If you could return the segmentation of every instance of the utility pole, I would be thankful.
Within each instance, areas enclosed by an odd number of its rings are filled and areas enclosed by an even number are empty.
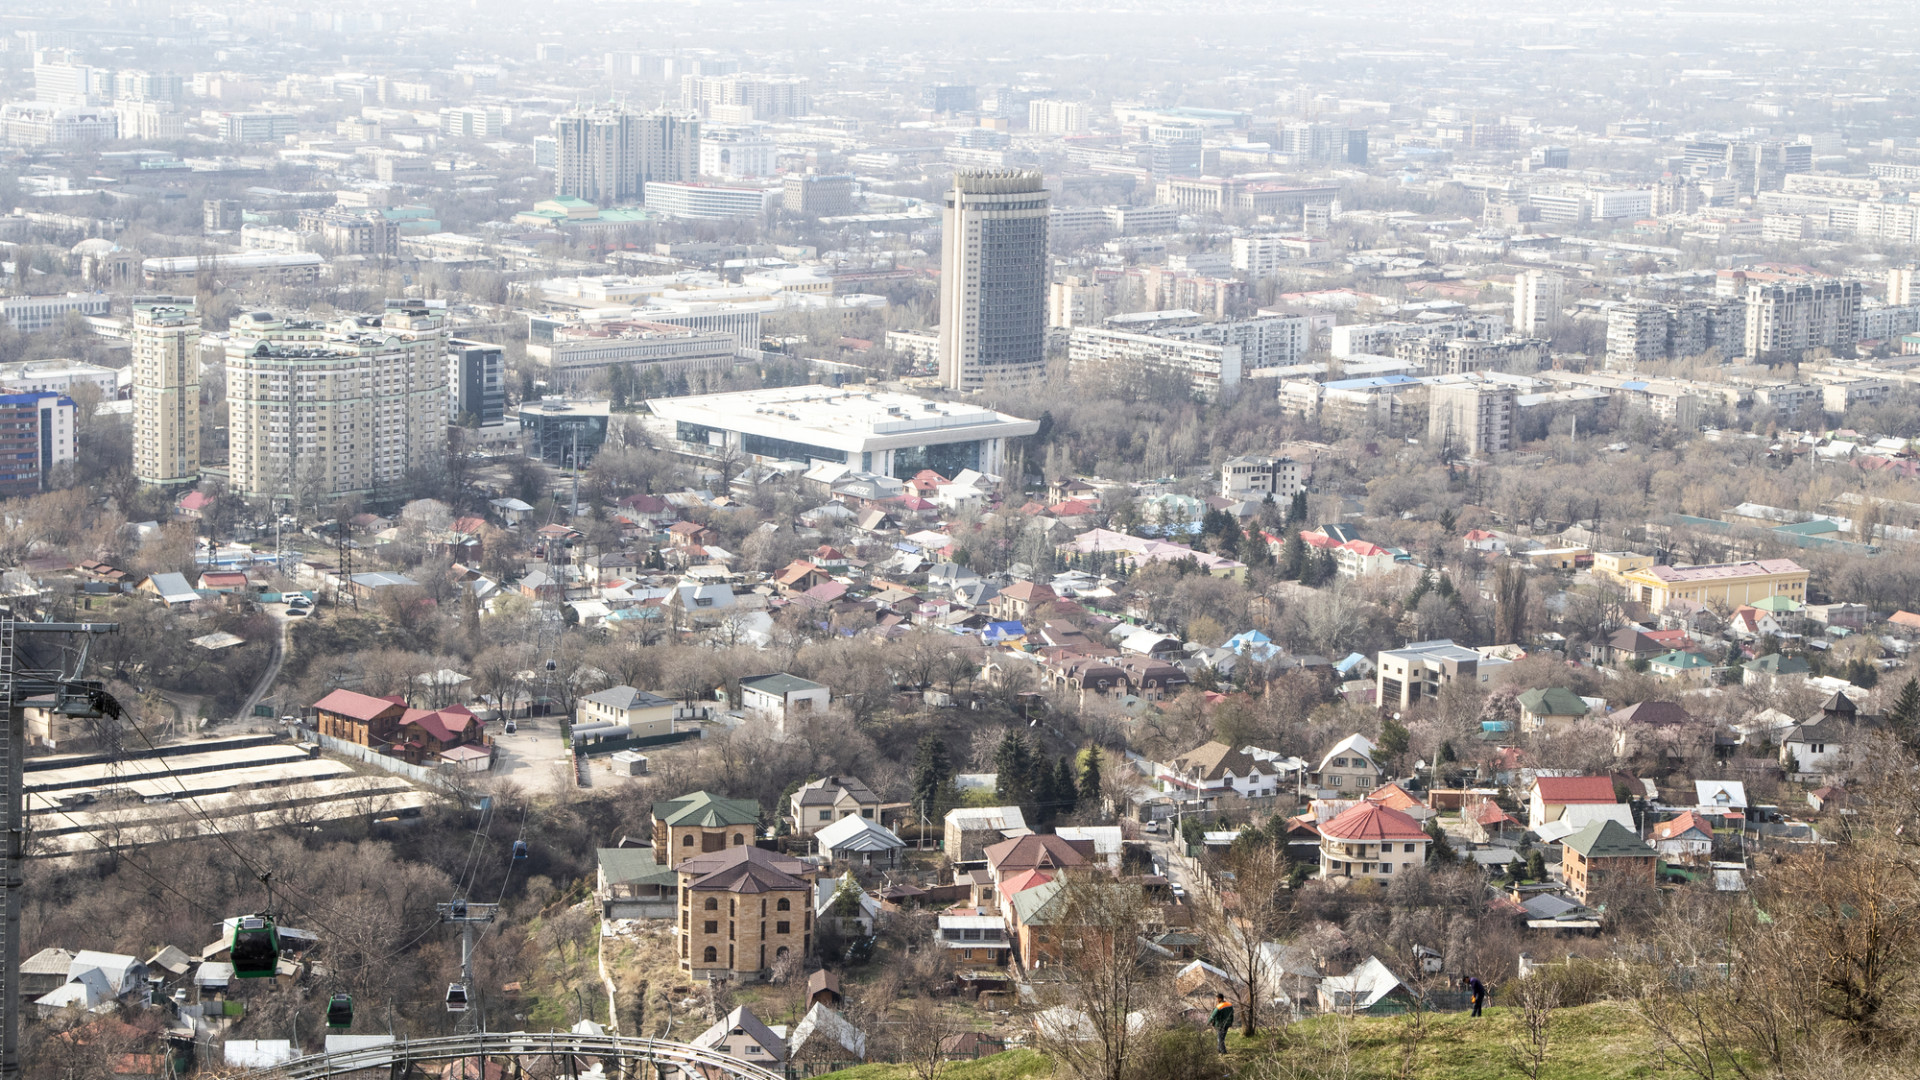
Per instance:
[[[24,723],[16,720],[21,701],[51,693],[55,699],[51,711],[55,716],[120,718],[120,705],[102,691],[100,682],[79,680],[94,635],[118,631],[117,623],[17,623],[10,612],[0,612],[0,752],[5,758],[4,791],[0,793],[0,812],[4,812],[4,851],[0,853],[0,1080],[18,1080],[21,1074],[19,1047],[20,1013],[29,1000],[20,993],[19,941],[24,899],[24,863],[30,843],[24,795],[24,761],[27,738]],[[16,648],[16,634],[83,634],[82,641],[71,675],[58,670],[22,668]]]

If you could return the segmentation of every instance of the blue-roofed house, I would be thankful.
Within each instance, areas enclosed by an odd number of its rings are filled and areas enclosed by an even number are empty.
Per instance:
[[[1268,636],[1257,630],[1250,630],[1234,636],[1226,641],[1221,647],[1257,663],[1263,663],[1278,656],[1281,651]]]
[[[1005,644],[1018,644],[1024,641],[1026,633],[1024,625],[1017,621],[998,621],[989,623],[981,632],[982,643],[990,645]]]
[[[1341,680],[1346,681],[1371,678],[1374,671],[1374,665],[1371,659],[1354,651],[1333,665]]]

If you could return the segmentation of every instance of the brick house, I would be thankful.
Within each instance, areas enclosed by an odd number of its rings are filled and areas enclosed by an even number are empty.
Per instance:
[[[656,802],[652,809],[656,858],[663,866],[674,867],[696,855],[717,853],[731,848],[749,846],[754,842],[760,811],[757,801],[721,798],[701,790],[678,799]]]
[[[757,979],[778,960],[794,956],[805,958],[811,951],[813,879],[817,872],[799,860],[747,845],[687,858],[676,866],[682,908],[676,932],[680,968],[699,978]]]
[[[1632,832],[1614,820],[1594,821],[1563,839],[1563,876],[1569,893],[1582,904],[1589,903],[1595,889],[1604,881],[1618,877],[1637,877],[1652,885],[1656,879],[1657,852]]]

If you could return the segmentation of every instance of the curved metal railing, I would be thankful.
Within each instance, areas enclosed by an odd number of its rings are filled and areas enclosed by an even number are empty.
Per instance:
[[[476,1034],[417,1040],[397,1040],[386,1044],[335,1053],[301,1056],[283,1064],[236,1074],[232,1080],[317,1080],[352,1072],[466,1058],[575,1056],[652,1062],[682,1067],[685,1072],[712,1077],[728,1076],[740,1080],[787,1080],[782,1072],[711,1050],[664,1040],[603,1035],[516,1032]],[[405,1075],[402,1067],[394,1075]]]

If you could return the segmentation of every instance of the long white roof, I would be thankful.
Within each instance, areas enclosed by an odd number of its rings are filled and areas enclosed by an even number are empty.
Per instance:
[[[650,400],[652,412],[667,420],[856,452],[1029,435],[1038,431],[1038,423],[969,404],[941,401],[889,391],[860,392],[810,385]]]

